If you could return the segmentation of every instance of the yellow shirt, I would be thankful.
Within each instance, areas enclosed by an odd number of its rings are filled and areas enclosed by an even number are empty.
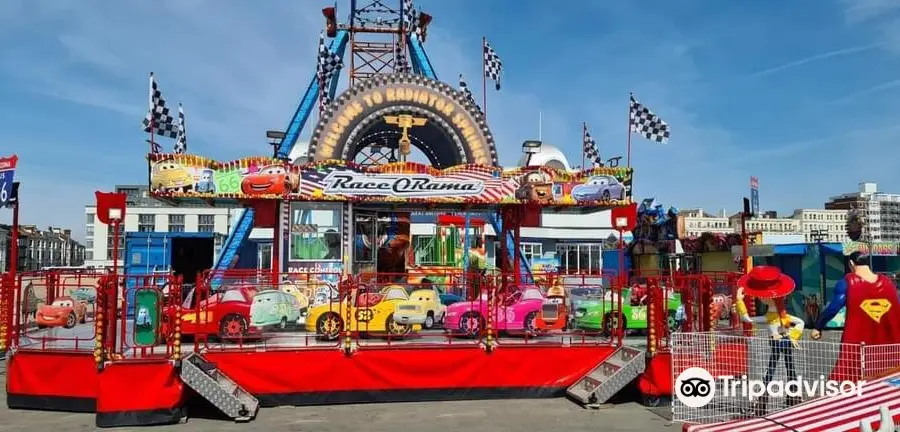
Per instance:
[[[792,325],[789,329],[784,326],[777,312],[767,312],[764,316],[750,317],[746,306],[743,301],[739,299],[736,303],[736,308],[742,322],[752,323],[755,327],[768,329],[772,337],[778,337],[787,334],[790,339],[796,341],[802,337],[804,326],[803,320],[795,316],[787,315]]]

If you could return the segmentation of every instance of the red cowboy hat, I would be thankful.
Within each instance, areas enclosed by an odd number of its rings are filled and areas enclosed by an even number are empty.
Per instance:
[[[742,276],[738,281],[738,286],[744,289],[744,294],[747,296],[768,299],[784,297],[790,293],[795,289],[795,283],[792,278],[782,273],[778,267],[772,266],[755,266],[749,273]]]

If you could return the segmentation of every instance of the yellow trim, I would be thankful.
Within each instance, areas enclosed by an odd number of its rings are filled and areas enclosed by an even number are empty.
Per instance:
[[[802,336],[802,332],[800,329],[796,328],[792,328],[789,332],[789,338],[794,341],[798,341]]]
[[[748,310],[744,302],[744,301],[739,299],[736,303],[736,307],[737,311],[740,316],[748,316]]]

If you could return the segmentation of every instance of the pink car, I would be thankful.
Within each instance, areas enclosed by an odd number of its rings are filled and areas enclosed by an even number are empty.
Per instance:
[[[528,289],[524,291],[516,291],[504,299],[494,308],[493,330],[502,331],[524,331],[530,334],[537,334],[538,330],[534,324],[545,299],[539,289]],[[461,301],[448,306],[444,322],[444,329],[453,332],[457,332],[467,336],[477,336],[485,327],[485,322],[488,312],[488,300],[484,293],[479,300],[469,301]]]

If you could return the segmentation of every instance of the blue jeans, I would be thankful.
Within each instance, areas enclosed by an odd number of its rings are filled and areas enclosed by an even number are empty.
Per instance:
[[[764,382],[768,384],[772,379],[780,359],[783,358],[787,373],[788,380],[796,380],[796,375],[793,357],[793,346],[789,337],[777,340],[770,340],[770,354],[767,366]]]

